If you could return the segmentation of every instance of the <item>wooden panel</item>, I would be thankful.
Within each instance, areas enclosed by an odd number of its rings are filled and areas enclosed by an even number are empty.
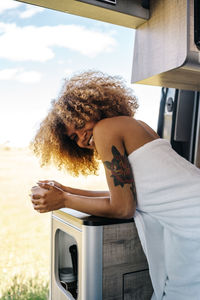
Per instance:
[[[192,51],[198,51],[198,50],[195,44],[194,39],[194,1],[190,1],[189,6],[189,49]]]
[[[103,243],[103,268],[110,266],[117,265],[118,267],[123,264],[133,264],[134,266],[142,264],[146,261],[141,245],[135,225],[135,223],[128,223],[126,224],[120,224],[112,226],[104,226]]]
[[[149,287],[149,281],[150,283],[151,289],[152,289],[150,277],[149,276],[149,272],[140,274],[137,270],[144,270],[148,267],[146,263],[138,265],[130,264],[117,265],[106,268],[104,268],[103,275],[103,300],[115,300],[117,299],[122,300],[123,298],[124,289],[123,280],[124,274],[128,273],[132,273],[134,270],[137,278],[137,276],[141,277],[142,276],[141,280],[143,281],[144,285],[144,289],[147,289],[147,284]],[[136,283],[132,282],[133,285],[137,284],[137,281]],[[148,277],[148,281],[146,280],[146,276]],[[128,289],[126,292],[128,297]],[[130,293],[132,294],[132,290]]]
[[[198,91],[200,90],[200,72],[197,71],[197,72],[189,70],[184,70],[183,68],[179,68],[160,74],[158,74],[149,78],[139,81],[138,83],[146,84],[147,85],[162,86],[166,87],[173,88]]]
[[[138,28],[136,32],[134,52],[132,75],[132,82],[140,82],[140,81],[153,76],[181,66],[185,61],[187,53],[187,0],[178,0],[174,1],[164,0],[152,0],[150,3],[150,19]]]
[[[135,225],[135,223],[129,223],[125,224],[112,225],[104,226],[103,237],[103,300],[112,300],[123,299],[123,275],[127,273],[143,270],[148,268],[148,266],[145,255],[144,255],[138,235]]]
[[[125,274],[124,277],[124,296],[123,300],[150,300],[153,293],[151,282],[149,278],[149,274],[148,270],[142,270],[144,271],[140,271],[133,273]]]
[[[174,1],[162,0],[151,0],[151,13],[150,20],[138,28],[136,34],[135,48],[133,61],[132,78],[132,82],[135,83],[173,88],[189,90],[200,90],[200,53],[194,43],[194,0],[178,0]]]

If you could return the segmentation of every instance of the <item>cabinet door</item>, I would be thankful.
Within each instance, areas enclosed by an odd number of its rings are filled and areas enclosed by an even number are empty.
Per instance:
[[[124,296],[123,299],[126,300],[150,300],[153,293],[153,291],[151,281],[149,275],[149,271],[147,270],[143,270],[139,271],[125,274],[123,276]]]

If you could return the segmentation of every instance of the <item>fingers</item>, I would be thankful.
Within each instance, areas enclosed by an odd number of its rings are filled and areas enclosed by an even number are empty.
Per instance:
[[[35,194],[31,194],[33,195],[29,195],[32,197],[30,198],[35,200],[36,199],[40,199],[41,197],[41,195]]]
[[[42,184],[47,184],[48,186],[52,186],[58,189],[63,190],[63,185],[54,180],[40,180],[36,183],[42,187],[44,185]]]
[[[43,209],[36,211],[40,213],[46,213],[50,211]]]
[[[51,189],[51,185],[47,184],[49,183],[42,182],[38,182],[38,185],[42,188],[49,190]]]
[[[49,182],[47,183],[38,183],[39,186],[47,190],[55,190],[63,192],[65,191],[60,187],[54,184],[54,182]]]
[[[33,205],[34,209],[40,212],[41,211],[45,210],[46,208],[45,209],[44,205]]]
[[[34,210],[36,210],[36,211],[41,213],[46,212],[48,211],[46,205],[44,204],[44,200],[42,199],[40,200],[32,200],[32,202]]]
[[[57,209],[61,207],[60,203],[57,203],[59,198],[64,191],[57,186],[55,186],[55,182],[53,181],[46,180],[44,181],[39,181],[37,182],[38,186],[33,186],[31,190],[31,195],[30,195],[34,210],[35,210],[40,213],[43,213],[52,211]]]
[[[52,182],[56,183],[56,181],[52,180],[38,180],[37,184],[38,183],[47,183]]]
[[[35,208],[34,206],[34,210],[38,212],[39,213],[44,213],[49,212],[49,211],[43,208]]]
[[[43,199],[36,200],[31,197],[31,199],[34,209],[39,210],[44,208],[44,203]]]
[[[50,181],[48,180],[38,180],[37,184],[38,183],[48,183]]]
[[[31,200],[35,200],[40,199],[45,197],[46,192],[45,190],[38,187],[36,188],[38,189],[33,189],[32,187],[32,193],[30,194]]]
[[[42,184],[53,185],[58,184],[56,181],[52,180],[40,180],[36,183],[38,184]]]
[[[44,201],[40,199],[38,200],[33,199],[35,198],[31,198],[32,203],[35,205],[45,204],[43,203]]]
[[[34,210],[40,213],[48,212],[47,207],[45,207],[45,196],[46,192],[45,192],[43,184],[42,186],[36,185],[38,186],[33,186],[31,189],[31,193],[30,195]],[[49,190],[49,187],[48,188]]]

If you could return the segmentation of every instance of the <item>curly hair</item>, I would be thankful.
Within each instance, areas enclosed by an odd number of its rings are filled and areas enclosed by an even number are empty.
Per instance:
[[[81,128],[85,126],[86,122],[91,121],[99,121],[102,119],[117,116],[133,116],[138,107],[137,100],[132,90],[126,86],[122,78],[115,76],[110,76],[101,72],[93,71],[87,71],[74,76],[65,81],[60,96],[52,102],[52,106],[47,116],[40,125],[40,127],[32,143],[34,153],[40,157],[42,167],[52,162],[60,169],[63,168],[75,176],[81,174],[86,175],[93,174],[97,174],[99,164],[98,155],[95,150],[79,148],[77,144],[68,137],[66,133],[66,123],[73,124],[77,128]]]

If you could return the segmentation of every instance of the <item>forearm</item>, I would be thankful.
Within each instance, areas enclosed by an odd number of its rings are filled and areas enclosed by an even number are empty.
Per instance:
[[[118,191],[110,196],[109,197],[107,192],[106,195],[100,196],[99,193],[94,192],[93,195],[98,195],[98,196],[84,196],[70,193],[63,190],[60,184],[59,189],[54,185],[49,185],[49,183],[39,182],[38,186],[34,186],[31,191],[33,192],[31,197],[34,209],[42,213],[60,209],[65,207],[80,211],[89,214],[103,217],[116,218],[131,218],[133,215],[135,207],[132,197],[126,197],[130,195],[125,193],[120,195],[119,191]]]
[[[78,195],[73,194],[65,193],[64,198],[64,207],[70,208],[73,209],[89,214],[97,216],[113,218],[123,218],[118,209],[117,210],[115,206],[113,206],[110,197],[106,196],[98,197],[90,197]]]
[[[63,185],[63,190],[71,194],[83,196],[88,197],[109,197],[110,194],[109,191],[101,191],[85,190],[80,189],[64,186]]]
[[[74,188],[60,184],[60,183],[53,180],[45,180],[41,181],[41,180],[37,183],[42,187],[43,187],[47,184],[48,186],[51,182],[56,189],[56,187],[59,188],[65,192],[72,194],[88,197],[109,197],[110,194],[109,191],[100,191],[86,190]]]

